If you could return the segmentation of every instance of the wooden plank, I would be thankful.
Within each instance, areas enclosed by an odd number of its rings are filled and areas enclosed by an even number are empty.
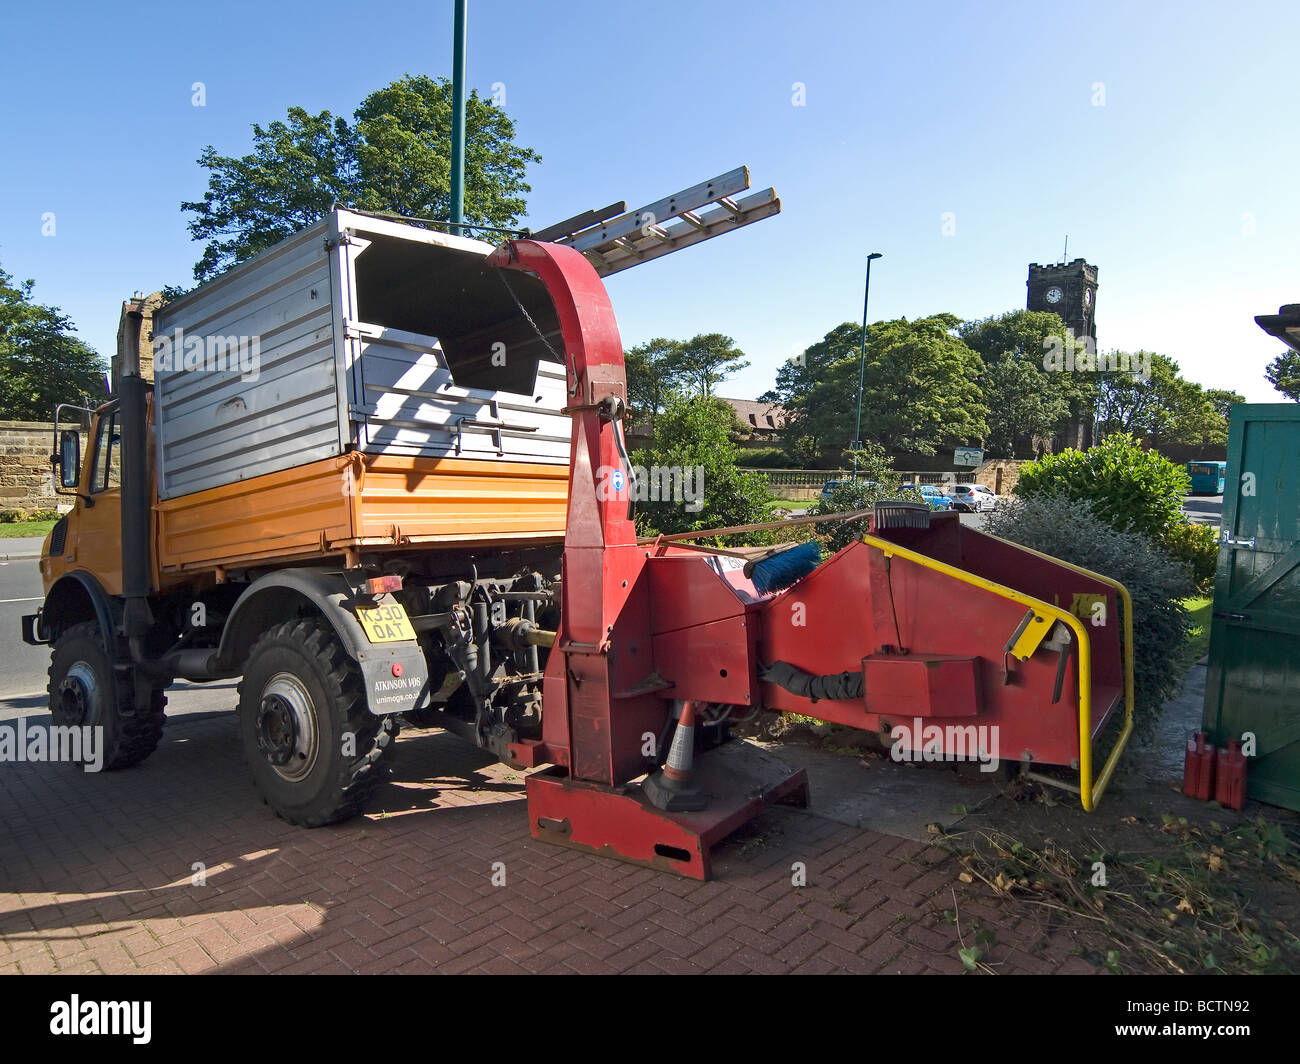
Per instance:
[[[604,254],[606,250],[604,246],[618,239],[636,234],[647,224],[664,223],[687,211],[693,211],[745,190],[749,187],[748,167],[742,167],[669,196],[617,217],[570,240],[556,241],[571,246],[580,251],[594,250]]]
[[[597,225],[626,212],[626,201],[619,201],[604,208],[585,212],[531,233],[530,238],[541,241],[558,241],[567,237],[572,237],[593,226]]]

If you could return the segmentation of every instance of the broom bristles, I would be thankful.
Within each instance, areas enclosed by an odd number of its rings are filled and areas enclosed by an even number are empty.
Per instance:
[[[784,551],[754,564],[751,580],[758,591],[765,594],[787,588],[814,570],[820,562],[821,550],[817,541],[809,541]]]

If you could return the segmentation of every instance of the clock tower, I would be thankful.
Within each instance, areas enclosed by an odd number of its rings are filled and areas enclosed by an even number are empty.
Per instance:
[[[1036,263],[1030,265],[1027,284],[1027,309],[1033,311],[1050,311],[1056,313],[1079,339],[1089,338],[1096,343],[1095,308],[1097,285],[1097,269],[1080,257],[1071,262],[1044,266]]]

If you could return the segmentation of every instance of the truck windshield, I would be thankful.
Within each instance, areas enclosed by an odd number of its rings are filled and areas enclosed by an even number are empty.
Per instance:
[[[117,410],[110,414],[101,416],[98,426],[90,487],[92,494],[120,487],[121,458],[120,437],[117,425]]]

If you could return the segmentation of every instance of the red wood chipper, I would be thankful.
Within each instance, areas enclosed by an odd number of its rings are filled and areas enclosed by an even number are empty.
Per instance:
[[[870,532],[780,592],[760,592],[742,559],[670,536],[638,543],[630,510],[632,472],[620,431],[626,400],[622,345],[608,296],[594,267],[573,248],[523,239],[499,247],[490,264],[536,275],[553,300],[565,348],[572,444],[559,631],[545,670],[542,738],[511,743],[509,757],[523,767],[549,766],[527,778],[528,813],[534,838],[706,879],[712,846],[773,802],[807,803],[807,779],[751,745],[732,742],[701,752],[687,772],[694,723],[701,712],[715,720],[739,707],[766,707],[885,733],[911,755],[1073,767],[1083,808],[1091,810],[1103,791],[1132,729],[1132,606],[1124,587],[1105,577],[964,527],[957,516],[909,503],[878,504],[866,515]],[[1114,714],[1123,711],[1123,726],[1100,773],[1094,770],[1093,745]],[[767,526],[695,533],[695,540]]]

